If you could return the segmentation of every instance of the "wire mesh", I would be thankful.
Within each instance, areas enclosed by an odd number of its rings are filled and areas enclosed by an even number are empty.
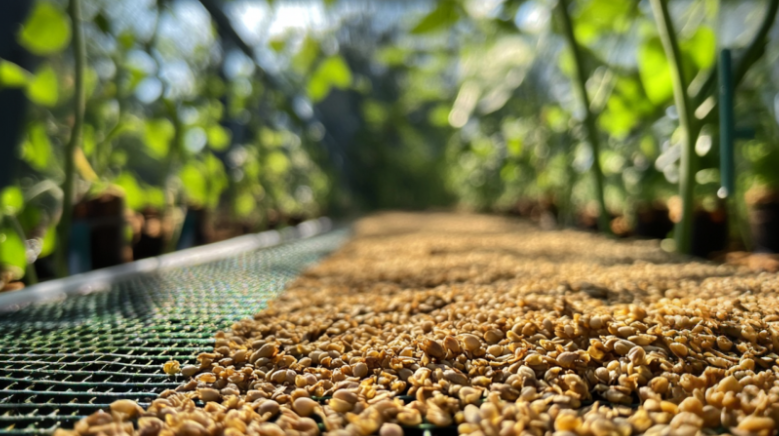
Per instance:
[[[0,320],[0,435],[49,434],[59,427],[71,427],[79,419],[121,398],[132,399],[144,406],[165,390],[177,387],[183,380],[183,376],[168,376],[161,369],[167,360],[178,360],[182,365],[194,362],[196,354],[213,349],[214,332],[228,328],[235,321],[252,315],[265,307],[301,269],[337,248],[348,235],[344,229],[311,238],[241,254],[202,265],[173,268],[151,273],[132,275],[102,290],[68,297],[60,301],[32,305],[2,316]]]

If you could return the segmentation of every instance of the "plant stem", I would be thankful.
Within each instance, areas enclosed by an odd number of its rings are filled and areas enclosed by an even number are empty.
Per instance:
[[[666,0],[650,0],[662,43],[671,69],[674,97],[683,137],[681,155],[679,181],[680,196],[682,200],[682,215],[675,232],[678,252],[687,254],[691,253],[692,245],[693,204],[694,198],[693,194],[695,167],[695,155],[694,146],[697,139],[697,131],[687,91],[687,84],[684,77],[681,54],[673,25],[668,9]]]
[[[575,84],[579,91],[582,106],[585,112],[585,126],[589,142],[592,148],[593,160],[592,170],[596,187],[596,195],[600,210],[598,221],[600,231],[607,234],[611,233],[610,229],[608,211],[606,207],[604,193],[604,179],[600,162],[600,145],[596,122],[596,116],[591,107],[586,87],[587,74],[585,73],[584,62],[581,50],[575,38],[572,22],[568,10],[568,0],[559,0],[558,8],[563,26],[564,35],[573,55],[576,72]]]
[[[65,148],[65,179],[63,183],[63,202],[62,215],[57,227],[58,241],[56,255],[56,272],[58,277],[68,276],[68,252],[73,209],[75,169],[75,154],[81,139],[85,103],[84,76],[84,67],[86,59],[86,52],[81,23],[80,0],[70,0],[69,7],[69,12],[73,28],[73,47],[75,63],[74,108],[74,123],[69,141]]]

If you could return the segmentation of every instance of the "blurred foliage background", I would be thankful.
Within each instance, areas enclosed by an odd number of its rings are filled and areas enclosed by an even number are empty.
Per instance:
[[[561,3],[551,0],[264,0],[38,0],[5,5],[0,70],[2,214],[0,260],[5,266],[4,281],[56,275],[52,254],[59,248],[70,274],[242,234],[295,223],[324,214],[340,217],[386,208],[459,207],[529,216],[544,226],[577,226],[596,229],[600,209],[593,170],[596,158],[602,173],[608,233],[661,238],[672,251],[671,229],[681,213],[678,185],[684,134],[674,100],[673,68],[663,44],[661,28],[648,0],[572,0],[566,9],[582,59],[577,64],[560,18]],[[656,0],[669,10],[700,134],[695,136],[693,253],[703,255],[734,246],[779,250],[754,220],[779,220],[779,32],[773,24],[776,0]],[[737,192],[728,203],[719,197],[719,133],[716,104],[716,61],[719,48],[734,50],[734,63],[746,69],[737,89],[735,111],[739,128],[747,132],[736,146]],[[61,222],[69,143],[75,132],[72,222],[65,229],[72,241],[62,245],[54,228]],[[73,32],[83,32],[86,55],[80,88]],[[595,157],[585,121],[589,113],[594,117],[600,151]],[[585,108],[577,86],[577,68],[581,68],[590,107]],[[85,96],[83,123],[76,122],[78,92]],[[74,20],[72,2],[80,2],[80,20]]]

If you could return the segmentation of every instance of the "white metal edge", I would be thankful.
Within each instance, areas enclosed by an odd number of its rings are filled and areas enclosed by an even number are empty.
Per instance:
[[[283,229],[279,231],[272,230],[254,234],[249,234],[214,243],[187,249],[176,252],[92,271],[56,280],[47,281],[15,291],[0,293],[0,313],[16,310],[25,305],[38,302],[61,299],[69,295],[90,293],[108,289],[112,283],[131,274],[151,272],[176,267],[201,264],[236,254],[273,246],[285,242],[312,237],[326,232],[333,227],[330,218],[322,217],[317,219],[306,221],[296,226]]]

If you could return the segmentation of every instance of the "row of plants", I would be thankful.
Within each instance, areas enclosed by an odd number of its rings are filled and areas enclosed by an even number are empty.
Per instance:
[[[401,72],[407,85],[399,97],[413,102],[399,118],[415,115],[448,131],[437,155],[445,160],[441,175],[446,181],[445,191],[460,203],[482,210],[510,211],[530,215],[543,222],[586,227],[621,236],[637,235],[663,239],[664,248],[706,257],[730,249],[779,250],[776,231],[779,154],[776,98],[779,83],[775,19],[779,2],[771,1],[750,4],[708,1],[646,2],[585,0],[573,1],[441,2],[386,47],[378,49]],[[720,126],[718,100],[717,55],[723,47],[733,49],[733,85],[736,89],[735,118],[747,135],[736,143],[736,191],[722,199],[720,171]],[[419,123],[423,132],[432,129]]]
[[[779,250],[769,225],[779,214],[779,153],[776,97],[779,86],[775,17],[779,0],[746,4],[708,0],[635,2],[627,0],[457,0],[367,3],[311,1],[303,5],[322,15],[325,26],[290,26],[272,35],[267,31],[292,5],[281,1],[252,3],[169,0],[143,3],[95,0],[36,0],[20,21],[14,40],[29,56],[0,60],[0,93],[23,93],[28,103],[14,154],[19,157],[13,185],[3,188],[0,260],[5,266],[5,281],[67,274],[294,222],[326,212],[336,216],[382,208],[419,208],[458,205],[472,209],[520,213],[548,225],[583,226],[608,233],[662,238],[667,249],[703,255],[733,247]],[[720,198],[717,54],[725,47],[734,49],[735,119],[752,133],[736,145],[737,190],[726,199]],[[259,10],[266,14],[257,34],[242,31],[243,14]]]
[[[237,46],[234,31],[221,28],[205,7],[171,1],[152,2],[145,10],[134,9],[134,3],[73,0],[68,3],[40,0],[34,3],[13,37],[29,55],[17,63],[5,58],[0,65],[0,85],[4,92],[23,92],[29,103],[16,148],[15,183],[2,189],[2,248],[0,258],[4,266],[4,282],[21,279],[34,284],[37,275],[60,276],[106,266],[263,229],[299,222],[319,215],[329,195],[330,179],[312,158],[318,151],[319,132],[292,110],[290,88],[276,82]],[[333,87],[350,80],[348,68],[337,55],[326,59],[317,56],[304,59],[318,68],[322,88],[310,92],[313,100],[320,99]],[[125,15],[134,10],[138,22]]]

